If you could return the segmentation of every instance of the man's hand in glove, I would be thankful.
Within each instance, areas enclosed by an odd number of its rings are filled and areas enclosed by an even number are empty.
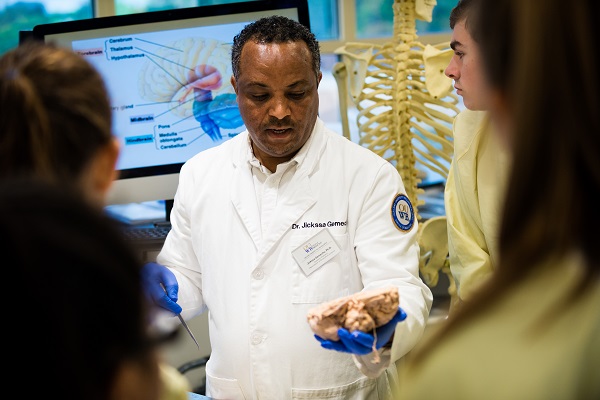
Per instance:
[[[350,353],[358,355],[365,355],[379,349],[388,343],[392,337],[398,322],[403,321],[406,317],[406,313],[399,307],[397,312],[393,318],[387,323],[377,328],[375,336],[358,330],[351,332],[344,328],[340,328],[337,332],[340,339],[337,341],[324,339],[317,335],[314,336],[321,344],[322,348]]]
[[[152,262],[145,264],[142,269],[142,273],[143,285],[146,292],[154,302],[156,304],[178,315],[181,313],[182,309],[177,303],[178,297],[178,283],[174,274],[165,266]]]

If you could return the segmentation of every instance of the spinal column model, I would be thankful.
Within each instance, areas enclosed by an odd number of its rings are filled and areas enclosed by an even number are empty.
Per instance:
[[[393,163],[401,175],[409,197],[418,212],[418,206],[425,203],[417,197],[424,192],[418,186],[425,171],[417,169],[417,164],[446,178],[453,150],[452,137],[452,120],[459,111],[457,106],[458,98],[451,92],[452,81],[443,74],[452,54],[448,43],[425,46],[417,40],[416,25],[417,18],[430,22],[435,0],[395,0],[393,5],[394,19],[394,31],[393,42],[380,45],[357,43],[349,43],[334,52],[343,55],[343,61],[334,65],[334,73],[339,87],[344,135],[350,138],[347,120],[347,103],[348,91],[358,110],[357,120],[359,143]]]

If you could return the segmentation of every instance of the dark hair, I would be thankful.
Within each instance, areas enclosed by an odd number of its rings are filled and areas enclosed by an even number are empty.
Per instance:
[[[446,338],[474,316],[484,312],[515,285],[535,273],[544,273],[540,269],[546,262],[555,263],[572,254],[580,256],[583,262],[583,271],[577,284],[566,299],[548,312],[547,322],[561,312],[560,307],[567,308],[597,284],[600,274],[600,260],[597,249],[600,243],[600,208],[597,203],[600,198],[600,105],[600,26],[596,17],[594,0],[572,0],[566,8],[563,0],[480,0],[480,8],[473,21],[480,33],[480,45],[483,63],[490,84],[504,95],[511,114],[511,142],[512,165],[506,190],[499,236],[500,261],[491,279],[482,286],[475,297],[452,314],[444,327],[431,342]],[[429,351],[426,347],[416,358],[421,358]]]
[[[6,299],[13,299],[4,306],[12,314],[6,321],[15,329],[9,343],[16,348],[7,363],[19,382],[26,375],[31,375],[31,382],[23,388],[28,394],[54,393],[62,399],[94,400],[106,399],[119,365],[128,360],[139,361],[143,364],[153,358],[153,342],[147,329],[149,316],[148,304],[141,285],[141,264],[134,251],[126,245],[112,221],[78,195],[56,185],[27,180],[4,180],[0,185],[0,251],[3,255],[4,268],[2,274]]]
[[[28,41],[22,45],[5,53],[0,59],[0,177],[30,175],[67,183],[76,180],[85,169],[95,152],[112,140],[111,128],[112,117],[108,94],[101,76],[87,61],[72,51],[49,44],[35,41]]]
[[[454,29],[457,23],[464,21],[465,27],[469,33],[471,37],[475,42],[479,42],[478,38],[478,34],[475,29],[473,24],[470,23],[470,20],[476,12],[476,7],[478,3],[478,0],[459,0],[456,5],[451,11],[449,18],[449,25],[451,29]]]
[[[315,74],[318,76],[320,69],[320,55],[319,44],[315,36],[307,27],[300,23],[291,19],[281,16],[271,16],[262,18],[245,26],[233,39],[232,52],[232,69],[234,77],[238,79],[240,72],[240,59],[243,46],[250,40],[259,43],[280,43],[302,41],[306,43],[312,56],[312,63]]]
[[[531,265],[545,259],[557,259],[572,251],[578,252],[583,258],[587,268],[581,284],[591,284],[600,274],[600,263],[597,252],[600,236],[598,225],[600,218],[600,112],[600,40],[600,25],[597,20],[593,0],[572,0],[566,8],[563,0],[495,0],[483,2],[478,24],[481,32],[482,58],[490,83],[505,94],[513,121],[512,140],[513,167],[508,184],[500,233],[501,266],[499,275],[504,285],[521,274]]]

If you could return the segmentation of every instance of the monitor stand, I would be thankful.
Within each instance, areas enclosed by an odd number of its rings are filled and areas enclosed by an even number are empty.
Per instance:
[[[171,211],[173,207],[174,201],[173,199],[169,199],[165,200],[165,209],[166,221],[170,223],[170,217]]]

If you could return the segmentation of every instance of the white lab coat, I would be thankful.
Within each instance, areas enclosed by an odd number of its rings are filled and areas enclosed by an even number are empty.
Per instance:
[[[413,213],[409,231],[403,231],[394,224],[392,204],[398,193],[405,193],[400,176],[392,165],[370,151],[329,130],[318,119],[312,136],[292,161],[296,170],[285,192],[277,197],[269,228],[263,235],[250,165],[251,154],[247,131],[219,146],[198,154],[183,166],[171,216],[172,229],[156,261],[172,268],[179,282],[179,302],[186,320],[208,309],[209,333],[212,352],[206,368],[207,395],[217,399],[381,399],[390,397],[390,379],[396,380],[394,361],[409,351],[422,335],[432,302],[432,293],[418,276],[417,223]],[[365,289],[394,285],[399,288],[401,306],[409,316],[398,324],[391,352],[384,350],[380,364],[372,363],[373,356],[353,357],[346,353],[323,349],[313,335],[307,321],[307,311],[318,304]],[[346,223],[328,228],[341,250],[338,255],[309,275],[305,275],[292,256],[292,251],[302,245],[323,228],[300,228],[306,223],[326,223],[330,221]]]

